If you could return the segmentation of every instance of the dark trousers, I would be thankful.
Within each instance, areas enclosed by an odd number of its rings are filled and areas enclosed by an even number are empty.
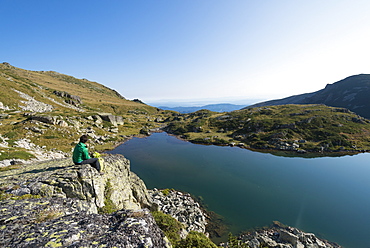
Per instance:
[[[93,158],[85,160],[80,163],[77,164],[89,164],[93,167],[96,168],[100,173],[101,169],[100,164],[98,158]]]

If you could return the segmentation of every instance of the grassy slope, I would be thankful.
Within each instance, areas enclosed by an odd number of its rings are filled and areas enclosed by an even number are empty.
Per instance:
[[[122,135],[128,135],[138,134],[142,128],[154,128],[158,126],[158,123],[153,121],[156,117],[165,116],[165,112],[160,111],[156,108],[138,102],[126,100],[115,91],[108,88],[98,83],[89,81],[85,79],[77,79],[73,77],[54,72],[40,72],[24,70],[5,64],[0,64],[0,102],[12,109],[7,111],[0,110],[0,114],[5,114],[8,116],[0,118],[0,133],[4,138],[9,138],[10,148],[2,148],[0,152],[0,159],[11,158],[21,158],[30,156],[22,150],[11,147],[15,141],[23,138],[27,138],[37,145],[42,146],[46,145],[48,150],[55,148],[69,153],[73,146],[72,142],[76,141],[81,134],[72,122],[76,122],[80,123],[80,131],[88,127],[92,127],[97,135],[105,135],[108,141],[103,144],[95,144],[97,149],[101,150],[111,148],[116,143],[120,141]],[[58,119],[64,120],[70,124],[68,127],[63,127],[30,122],[19,107],[25,99],[12,89],[20,91],[31,96],[38,101],[52,105],[55,109],[51,112],[39,114],[38,115],[58,116]],[[119,116],[123,116],[125,125],[118,127],[119,131],[116,135],[108,132],[109,123],[103,123],[104,128],[98,128],[94,126],[94,122],[88,121],[84,118],[98,113],[109,113]],[[64,99],[53,94],[54,90],[67,92],[70,94],[79,96],[82,101],[81,107],[86,112],[79,112],[73,109],[61,106],[49,99],[51,98],[60,103],[64,103]],[[28,131],[32,128],[36,128],[44,130],[42,134],[35,133]]]
[[[186,139],[196,142],[203,143],[218,144],[243,143],[247,147],[269,149],[275,149],[280,145],[286,143],[290,145],[294,143],[299,144],[298,150],[321,151],[322,148],[327,151],[348,150],[370,150],[370,121],[360,117],[346,109],[329,107],[324,105],[282,105],[278,106],[273,106],[235,111],[227,113],[217,113],[209,111],[200,111],[191,114],[173,117],[167,130],[177,135],[181,135]],[[298,143],[301,139],[302,143]]]
[[[60,101],[60,98],[51,93],[55,90],[68,92],[73,95],[77,95],[82,99],[83,105],[93,110],[103,112],[109,112],[115,114],[122,114],[130,110],[142,110],[151,113],[155,113],[156,109],[147,105],[127,100],[121,97],[114,91],[98,83],[89,81],[85,79],[77,79],[73,77],[55,72],[42,72],[30,71],[2,64],[0,64],[0,88],[1,86],[0,100],[7,106],[17,107],[20,99],[19,95],[10,89],[14,88],[27,94],[34,97],[39,100],[49,104],[55,105],[54,103],[42,97],[44,95]],[[57,105],[58,109],[61,111],[71,111],[66,109]]]

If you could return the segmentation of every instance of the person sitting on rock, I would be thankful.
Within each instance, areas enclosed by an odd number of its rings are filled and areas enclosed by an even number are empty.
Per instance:
[[[86,135],[82,135],[80,138],[80,142],[76,145],[73,152],[73,156],[72,158],[75,165],[88,164],[95,168],[100,172],[101,172],[101,167],[98,158],[91,158],[89,155],[87,146],[86,142],[88,141],[88,136]]]

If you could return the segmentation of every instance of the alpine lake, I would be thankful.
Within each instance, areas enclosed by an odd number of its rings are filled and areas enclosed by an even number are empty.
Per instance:
[[[108,153],[121,154],[131,161],[131,170],[144,180],[147,187],[160,189],[171,188],[189,193],[202,199],[209,211],[213,211],[223,217],[231,232],[235,235],[246,230],[270,225],[274,221],[278,221],[286,225],[296,227],[304,231],[313,233],[317,236],[339,244],[347,248],[370,248],[370,153],[332,157],[304,157],[275,155],[268,153],[257,152],[236,147],[209,146],[193,144],[176,138],[165,133],[155,133],[145,138],[133,138]]]

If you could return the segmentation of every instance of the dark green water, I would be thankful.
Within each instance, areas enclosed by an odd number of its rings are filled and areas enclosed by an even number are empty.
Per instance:
[[[370,248],[370,154],[361,154],[353,156],[311,158],[287,157],[276,156],[266,153],[261,153],[233,147],[206,146],[193,144],[179,140],[164,133],[156,133],[146,138],[135,138],[116,148],[112,153],[122,154],[131,161],[131,170],[138,174],[144,181],[148,188],[172,188],[189,192],[194,195],[203,197],[209,209],[223,216],[231,225],[231,230],[234,234],[247,229],[269,225],[276,220],[288,225],[310,232],[348,248]]]

